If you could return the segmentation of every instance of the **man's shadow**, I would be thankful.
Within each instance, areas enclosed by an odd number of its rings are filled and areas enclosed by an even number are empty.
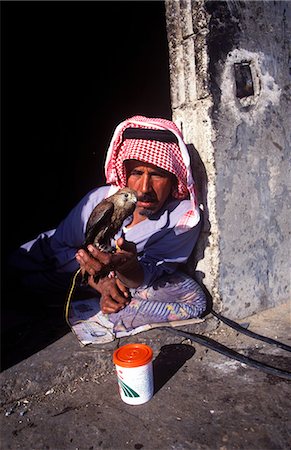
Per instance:
[[[205,273],[201,271],[197,271],[196,268],[199,261],[204,259],[205,251],[209,244],[209,236],[211,233],[211,225],[209,219],[209,213],[207,196],[208,194],[208,176],[203,162],[198,152],[193,144],[187,144],[187,147],[190,157],[193,178],[195,182],[197,199],[201,214],[202,226],[200,235],[197,243],[183,268],[184,271],[196,281],[197,281],[205,293],[207,301],[207,308],[204,314],[205,317],[211,311],[213,302],[212,296],[204,284],[203,281],[205,277]]]

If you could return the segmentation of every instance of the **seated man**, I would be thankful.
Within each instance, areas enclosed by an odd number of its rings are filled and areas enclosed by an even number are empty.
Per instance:
[[[35,240],[23,245],[14,258],[14,265],[25,272],[23,279],[26,284],[40,290],[51,290],[55,292],[68,289],[72,275],[77,270],[79,262],[82,272],[89,273],[88,284],[92,294],[100,299],[101,310],[113,324],[115,331],[130,330],[144,324],[200,317],[206,311],[206,297],[199,285],[180,270],[180,265],[186,263],[198,239],[201,227],[200,212],[197,205],[188,152],[180,131],[172,121],[135,116],[118,125],[109,146],[105,164],[106,178],[108,185],[95,189],[87,194],[56,229],[39,235]],[[87,221],[94,207],[104,199],[126,186],[136,191],[138,200],[133,215],[127,218],[114,238],[118,247],[116,253],[105,253],[89,244],[88,251],[80,249],[84,241]],[[108,277],[102,278],[96,283],[93,278],[105,266],[115,269]],[[79,286],[77,293],[88,290],[88,286]]]

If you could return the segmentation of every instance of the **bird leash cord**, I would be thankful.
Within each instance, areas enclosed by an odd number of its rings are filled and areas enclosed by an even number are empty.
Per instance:
[[[291,380],[291,372],[274,367],[246,356],[208,337],[195,333],[191,333],[172,327],[163,326],[161,328],[165,329],[171,333],[181,336],[185,339],[187,339],[206,347],[223,355],[269,374],[289,380]],[[291,352],[291,346],[290,346],[279,341],[257,333],[245,328],[237,322],[227,318],[212,309],[211,308],[210,313],[219,320],[240,333],[244,334],[254,339],[262,341],[280,348],[288,352]],[[80,268],[74,273],[65,308],[65,316],[67,324],[71,327],[69,320],[69,309],[76,283],[77,277],[81,270]]]
[[[65,306],[65,317],[66,321],[70,328],[71,328],[71,325],[69,321],[69,310],[73,294],[76,284],[76,280],[78,275],[81,271],[81,268],[79,268],[74,274],[72,280],[68,294]]]
[[[224,355],[228,357],[255,368],[269,374],[290,380],[291,380],[291,372],[277,368],[262,362],[256,360],[239,353],[228,347],[210,338],[200,334],[185,332],[179,329],[170,327],[165,327],[167,331],[179,335],[183,337]],[[258,340],[263,341],[269,344],[274,345],[286,351],[291,352],[291,347],[281,342],[246,329],[238,323],[231,320],[212,310],[209,312],[218,319],[225,323],[225,324],[241,333]]]

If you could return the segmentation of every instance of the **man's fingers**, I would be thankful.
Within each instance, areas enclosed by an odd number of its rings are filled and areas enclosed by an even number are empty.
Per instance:
[[[127,287],[117,278],[116,280],[116,284],[118,288],[122,293],[125,296],[123,297],[129,298],[129,291]]]
[[[110,253],[102,252],[92,245],[88,245],[88,251],[93,258],[103,264],[106,265],[110,264],[111,260],[111,255]]]
[[[82,269],[83,270],[87,271],[90,275],[93,275],[101,270],[102,266],[102,265],[98,260],[93,257],[90,256],[87,252],[83,250],[79,250],[76,254],[76,259],[79,263]]]
[[[76,254],[76,258],[80,265],[85,268],[88,273],[93,274],[92,270],[98,272],[105,266],[112,270],[127,263],[131,259],[136,256],[136,252],[135,245],[126,241],[122,238],[118,240],[122,246],[120,250],[113,254],[100,251],[92,245],[88,245],[88,254],[84,249],[80,249]]]
[[[101,306],[102,312],[107,314],[114,313],[115,313],[124,308],[128,303],[129,302],[124,302],[125,299],[123,298],[122,300],[124,301],[117,301],[121,299],[113,299],[111,298],[106,296],[105,299],[103,296],[101,299]]]
[[[88,281],[88,285],[94,289],[97,290],[98,284],[94,281],[94,277],[91,275],[90,274]]]
[[[111,294],[111,299],[115,302],[122,305],[123,304],[125,304],[127,300],[125,297],[117,292],[115,292]]]
[[[75,256],[78,261],[83,263],[84,265],[90,258],[90,256],[85,250],[81,249],[79,250],[78,250]]]

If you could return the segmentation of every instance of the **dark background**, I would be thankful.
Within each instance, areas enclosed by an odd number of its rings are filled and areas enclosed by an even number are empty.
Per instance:
[[[169,80],[168,53],[164,5],[163,1],[117,1],[61,2],[57,1],[9,2],[1,1],[1,8],[1,119],[1,260],[2,264],[1,303],[13,309],[11,295],[11,280],[7,275],[7,255],[21,244],[35,237],[38,233],[55,227],[88,190],[104,183],[103,167],[104,157],[114,129],[123,120],[137,114],[171,119]]]

